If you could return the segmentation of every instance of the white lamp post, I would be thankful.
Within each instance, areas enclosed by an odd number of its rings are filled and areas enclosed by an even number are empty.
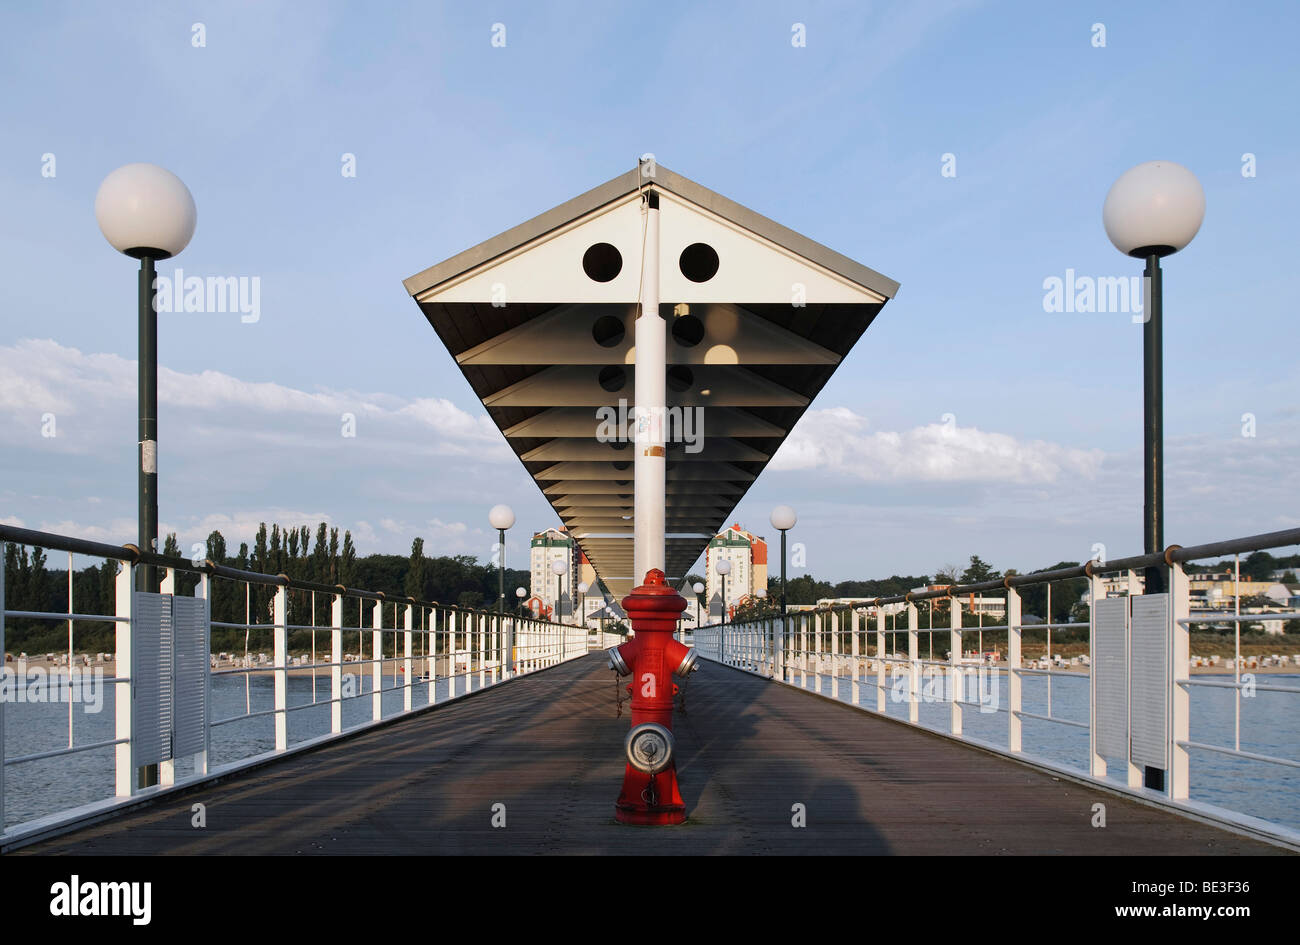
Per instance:
[[[580,625],[586,627],[585,602],[585,595],[589,589],[589,585],[585,582],[581,582],[577,585],[577,589],[580,595],[579,620]]]
[[[561,597],[561,577],[567,569],[566,562],[560,559],[552,560],[551,569],[556,576],[556,581],[555,616],[558,622],[562,622]]]
[[[1144,552],[1151,555],[1164,549],[1163,492],[1162,327],[1162,274],[1159,259],[1183,249],[1197,234],[1204,217],[1205,199],[1201,185],[1191,170],[1170,161],[1152,161],[1135,166],[1119,177],[1108,192],[1103,208],[1103,223],[1108,237],[1123,254],[1146,260],[1145,324],[1144,329]],[[1146,594],[1164,591],[1164,576],[1161,567],[1146,568]]]
[[[715,571],[721,578],[721,588],[722,616],[721,623],[725,625],[727,612],[726,576],[731,572],[731,564],[729,560],[725,558],[720,558],[715,565]]]
[[[139,548],[146,552],[157,553],[157,314],[155,308],[155,262],[179,254],[189,243],[196,227],[196,205],[184,183],[172,173],[153,164],[135,163],[118,168],[104,179],[95,198],[95,215],[102,234],[115,249],[140,261],[138,289],[138,522]],[[156,591],[154,567],[145,565],[139,575],[140,590]]]
[[[515,593],[522,614],[523,603],[527,593],[526,589],[522,587],[517,587]]]
[[[489,518],[491,526],[499,531],[498,558],[499,591],[498,610],[499,616],[504,614],[505,593],[504,589],[505,541],[505,532],[515,524],[515,514],[509,505],[499,504],[490,509]]]

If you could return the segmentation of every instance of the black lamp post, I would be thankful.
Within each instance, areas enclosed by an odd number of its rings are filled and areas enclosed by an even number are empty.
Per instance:
[[[780,531],[781,537],[780,549],[781,569],[781,611],[783,618],[786,613],[786,565],[787,561],[786,542],[786,532],[796,524],[797,518],[795,511],[789,505],[781,505],[774,508],[770,517],[771,524]]]
[[[1160,259],[1184,248],[1195,236],[1204,218],[1205,202],[1203,189],[1191,170],[1167,160],[1139,164],[1120,176],[1108,193],[1103,208],[1103,223],[1109,239],[1123,254],[1145,260],[1144,327],[1144,553],[1153,554],[1164,551],[1163,440],[1162,292]],[[1154,594],[1166,591],[1164,569],[1154,565],[1145,569],[1145,593]]]
[[[113,248],[140,261],[138,284],[138,547],[145,552],[158,553],[157,398],[157,314],[155,306],[156,261],[177,255],[188,245],[196,226],[196,206],[185,184],[171,172],[152,164],[138,163],[120,167],[104,179],[95,198],[95,215],[101,231]],[[144,565],[137,576],[138,590],[157,591],[155,567]]]

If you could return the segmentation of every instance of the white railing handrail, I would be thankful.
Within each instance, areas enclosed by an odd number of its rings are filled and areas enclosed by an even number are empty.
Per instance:
[[[0,844],[25,842],[54,823],[68,824],[139,795],[194,784],[216,775],[210,766],[212,729],[251,719],[274,717],[275,745],[270,756],[298,749],[289,739],[288,717],[302,709],[330,707],[329,735],[308,739],[312,744],[411,713],[587,654],[587,628],[504,612],[394,597],[358,588],[325,585],[216,564],[142,553],[133,546],[115,546],[0,524],[0,551],[7,542],[68,553],[68,611],[7,610],[4,570],[0,567],[0,654],[6,650],[5,618],[68,623],[68,687],[80,668],[74,662],[74,624],[95,622],[112,625],[116,639],[113,676],[95,682],[110,685],[117,717],[113,737],[76,745],[70,698],[67,746],[5,757],[5,703],[0,699]],[[194,774],[178,778],[175,757],[158,765],[158,785],[141,789],[138,769],[132,762],[135,739],[131,706],[134,690],[130,673],[137,569],[141,567],[158,569],[161,594],[175,596],[179,573],[199,576],[192,596],[207,600],[208,659],[201,661],[202,685],[210,694],[213,678],[272,674],[274,681],[274,708],[254,711],[249,702],[244,713],[216,720],[210,696],[205,700],[204,749],[192,757]],[[13,824],[6,823],[7,795],[12,778],[26,764],[107,749],[114,754],[113,794],[87,805],[74,805]],[[114,614],[82,613],[72,605],[73,554],[122,562],[113,586]],[[238,665],[216,669],[210,640],[212,627],[272,635],[271,658],[255,664],[248,649]],[[210,621],[212,580],[245,585],[245,622]],[[247,609],[253,585],[272,589],[270,622],[256,623]],[[312,673],[311,701],[289,705],[287,695],[289,673]],[[289,621],[289,593],[311,593],[312,625]],[[371,720],[343,724],[342,703],[371,697]],[[289,634],[311,633],[311,662],[293,662],[288,650]],[[265,757],[246,739],[238,759],[219,768],[223,775]],[[356,692],[342,692],[345,667],[359,671],[370,666],[371,687],[360,673]],[[354,600],[359,608],[373,601],[370,615],[357,611],[354,627],[343,619],[344,601]],[[356,660],[344,661],[343,634],[358,634]],[[26,687],[29,665],[43,660],[18,660],[4,665],[6,675],[21,667]],[[323,594],[330,621],[316,625],[317,594]],[[384,697],[398,691],[403,695],[400,711],[385,707]],[[329,648],[316,655],[317,632],[330,637]],[[317,696],[317,680],[328,680],[327,695]],[[422,685],[424,705],[416,706],[415,694]]]
[[[1128,572],[1128,602],[1151,596],[1166,599],[1165,613],[1164,727],[1163,801],[1202,814],[1206,806],[1189,798],[1190,748],[1290,769],[1300,766],[1300,760],[1242,748],[1240,726],[1243,691],[1300,694],[1299,688],[1242,680],[1241,624],[1300,617],[1290,610],[1227,617],[1235,626],[1234,682],[1190,679],[1190,626],[1201,623],[1225,622],[1225,617],[1190,617],[1190,583],[1181,565],[1198,559],[1300,544],[1300,528],[1276,532],[1192,547],[1172,546],[1163,553],[1074,566],[941,589],[915,592],[780,614],[779,608],[743,622],[700,626],[694,632],[696,646],[702,657],[786,684],[850,703],[871,712],[932,731],[942,731],[920,721],[921,690],[938,682],[951,708],[946,735],[990,746],[963,733],[963,709],[1006,712],[1007,755],[1024,758],[1021,719],[1034,719],[1089,731],[1087,767],[1055,766],[1109,788],[1117,785],[1107,774],[1107,757],[1115,757],[1099,745],[1098,713],[1111,707],[1097,689],[1097,606],[1089,606],[1089,621],[1050,622],[1050,588],[1055,581],[1088,579],[1090,603],[1107,598],[1101,575]],[[1189,691],[1197,686],[1234,689],[1237,734],[1234,746],[1212,745],[1189,738]],[[1041,660],[1052,666],[1052,630],[1088,628],[1087,673],[1032,668]],[[963,626],[963,597],[1001,588],[1006,597],[1005,621],[998,625]],[[1089,684],[1087,719],[1067,718],[1052,713],[1052,683],[1066,678]],[[1300,830],[1224,809],[1222,820],[1291,845],[1300,844]],[[984,631],[1006,632],[1007,662],[984,662],[982,643],[979,659],[966,661],[963,642]],[[1135,758],[1131,734],[1137,731],[1130,694],[1125,704],[1129,741],[1124,788],[1149,796],[1143,765]],[[1024,623],[1019,589],[1038,584],[1048,585],[1048,623]],[[1008,704],[991,709],[963,697],[968,684],[989,679],[1008,684]],[[1020,676],[1046,677],[1046,715],[1023,709]],[[1168,592],[1145,596],[1136,577],[1140,569],[1162,567]],[[1032,660],[1022,657],[1023,634],[1046,632],[1047,656]],[[919,643],[940,633],[950,633],[948,658],[923,657]],[[1131,603],[1125,603],[1123,629],[1124,678],[1137,682],[1128,641]],[[908,705],[906,719],[888,714],[886,699],[902,690]],[[929,602],[931,627],[920,627],[918,603]],[[936,600],[946,609],[946,626],[935,625]],[[907,636],[907,654],[898,652],[897,636]],[[863,693],[876,692],[875,707],[864,704]]]

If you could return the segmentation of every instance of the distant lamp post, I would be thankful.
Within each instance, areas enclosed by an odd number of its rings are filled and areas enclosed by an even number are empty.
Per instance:
[[[727,612],[726,576],[731,572],[731,564],[728,559],[722,558],[715,564],[715,571],[721,578],[721,623],[725,625]]]
[[[505,556],[505,532],[515,524],[515,514],[510,506],[503,504],[498,504],[489,511],[489,519],[491,526],[497,529],[499,533],[498,554],[498,564],[499,590],[498,611],[499,615],[504,615],[505,592],[504,588]]]
[[[1103,208],[1103,224],[1110,241],[1125,255],[1145,260],[1144,393],[1144,552],[1151,555],[1164,550],[1163,488],[1162,327],[1162,272],[1159,260],[1182,249],[1195,237],[1202,223],[1206,206],[1203,189],[1193,173],[1181,165],[1166,161],[1152,161],[1135,166],[1119,177],[1107,194]],[[1157,566],[1145,570],[1145,593],[1164,592],[1164,571]]]
[[[115,249],[140,261],[138,290],[138,540],[141,551],[157,553],[158,498],[157,493],[157,318],[155,307],[156,261],[178,255],[189,243],[195,230],[197,214],[193,197],[183,182],[171,172],[152,164],[136,163],[123,166],[110,173],[101,184],[95,199],[95,217],[104,236]],[[155,568],[145,565],[138,576],[138,589],[156,591]]]
[[[578,610],[579,618],[579,624],[585,628],[586,624],[585,605],[585,596],[589,589],[589,585],[585,582],[581,582],[577,585],[577,589],[580,595],[580,605]]]
[[[784,617],[787,608],[786,595],[786,563],[787,559],[786,544],[786,532],[797,524],[797,517],[793,508],[787,505],[781,505],[774,508],[771,514],[770,519],[772,526],[780,531],[781,537],[780,549],[781,569],[781,612]]]
[[[517,587],[515,592],[520,610],[521,616],[523,615],[524,604],[524,600],[527,595],[526,589],[522,587]]]
[[[551,569],[556,576],[555,616],[558,622],[562,623],[561,591],[562,583],[562,576],[568,568],[565,561],[558,559],[552,560]]]

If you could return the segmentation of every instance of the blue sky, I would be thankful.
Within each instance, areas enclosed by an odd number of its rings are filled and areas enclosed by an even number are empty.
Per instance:
[[[519,562],[527,535],[556,521],[401,285],[404,278],[631,168],[641,153],[899,281],[902,286],[737,511],[738,520],[763,533],[772,504],[794,504],[811,572],[832,579],[927,572],[977,553],[1002,569],[1085,559],[1099,541],[1115,556],[1141,550],[1141,329],[1124,313],[1045,313],[1045,278],[1140,275],[1105,239],[1100,206],[1113,179],[1139,161],[1167,158],[1192,168],[1206,189],[1207,218],[1193,244],[1165,262],[1167,540],[1185,544],[1300,525],[1300,384],[1297,380],[1295,220],[1300,213],[1296,5],[955,3],[374,4],[42,4],[0,12],[0,67],[6,147],[0,150],[0,443],[0,519],[119,542],[134,540],[134,263],[110,249],[94,224],[93,199],[102,177],[125,162],[152,161],[178,173],[195,197],[200,221],[192,244],[159,271],[261,278],[261,320],[249,325],[233,314],[165,314],[160,321],[162,523],[188,544],[221,527],[230,543],[249,539],[257,521],[330,522],[354,532],[362,551],[406,552],[418,533],[432,552],[489,554],[488,507],[509,500],[520,517],[508,551]],[[342,411],[358,414],[356,438],[338,435]],[[342,154],[356,154],[357,177],[340,175]],[[806,24],[807,46],[791,46],[793,23]],[[493,23],[506,25],[506,47],[491,46]],[[1255,154],[1256,177],[1242,176],[1243,154]],[[43,155],[55,154],[56,177],[42,177]],[[941,175],[943,154],[955,155],[956,177]],[[42,436],[44,414],[54,414],[58,435]],[[193,24],[204,24],[206,47],[192,45]]]

